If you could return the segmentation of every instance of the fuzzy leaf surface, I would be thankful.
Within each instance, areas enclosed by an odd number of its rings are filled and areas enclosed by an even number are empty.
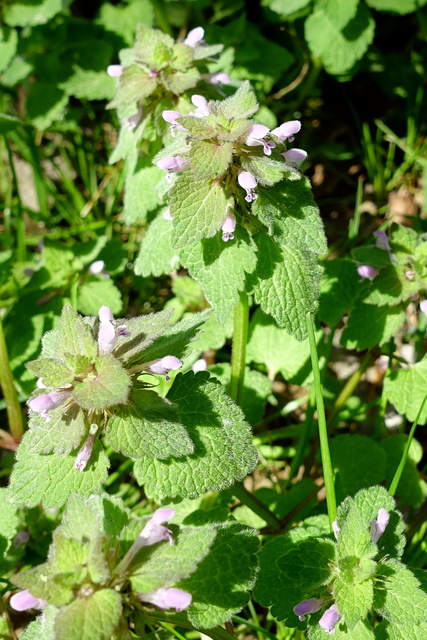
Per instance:
[[[244,81],[236,92],[236,93],[222,101],[218,106],[218,110],[223,116],[229,120],[247,118],[253,115],[257,111],[258,107],[257,101],[254,93],[248,81]]]
[[[97,409],[101,410],[113,405],[125,403],[127,399],[130,385],[130,379],[128,374],[119,361],[110,352],[99,356],[95,361],[95,365],[96,373],[93,378],[87,379],[80,383],[75,384],[73,396],[80,406],[85,409]]]
[[[381,586],[385,588],[375,590],[375,609],[379,611],[384,618],[390,622],[397,625],[427,623],[427,594],[419,588],[419,582],[412,572],[397,560],[393,559],[388,559],[378,566],[377,577],[382,579]]]
[[[145,362],[160,358],[166,355],[173,355],[181,359],[191,351],[191,342],[196,339],[203,326],[204,323],[209,316],[209,312],[194,313],[185,317],[173,326],[168,326],[160,337],[154,340],[152,344],[144,351],[144,360]]]
[[[81,316],[70,306],[66,305],[63,310],[61,316],[57,329],[52,332],[47,334],[43,342],[43,347],[42,356],[63,358],[64,354],[83,355],[93,359],[97,355],[98,349],[97,344],[94,339],[90,327],[86,324]]]
[[[246,274],[254,271],[257,261],[256,248],[245,229],[237,228],[235,234],[235,239],[227,242],[223,241],[220,234],[188,247],[183,248],[180,253],[182,261],[194,279],[202,286],[204,294],[214,309],[219,323],[224,324],[234,308],[239,298],[239,293],[244,289]]]
[[[341,342],[349,349],[355,349],[363,350],[372,347],[377,344],[382,345],[395,335],[403,324],[406,318],[405,310],[400,306],[377,306],[373,304],[360,303],[352,311],[345,329],[343,333]]]
[[[196,179],[214,178],[222,176],[228,168],[231,161],[233,148],[231,142],[223,142],[220,144],[216,144],[210,141],[197,140],[192,143],[190,151],[190,158],[192,170]]]
[[[31,436],[28,437],[32,453],[46,454],[51,453],[62,454],[70,452],[78,447],[87,433],[89,426],[85,421],[85,415],[75,403],[74,403],[65,408],[61,406],[53,410],[49,411],[49,422],[42,414],[33,413],[29,423]]]
[[[373,584],[370,579],[358,584],[349,584],[340,577],[334,583],[334,599],[339,611],[343,616],[349,628],[353,630],[359,621],[365,619],[373,604]]]
[[[100,589],[88,597],[78,598],[68,606],[60,610],[55,619],[55,640],[74,640],[78,638],[82,640],[109,640],[119,622],[122,609],[120,593],[110,589]]]
[[[135,274],[144,277],[152,275],[156,277],[169,273],[178,268],[180,263],[180,259],[177,253],[172,247],[171,241],[172,227],[172,221],[164,219],[162,212],[149,225],[143,238],[139,253],[135,261],[134,266]]]
[[[354,305],[360,290],[359,277],[356,266],[352,261],[343,259],[335,259],[331,260],[324,260],[322,264],[324,271],[321,281],[318,316],[320,320],[332,326],[336,324],[341,319],[343,314],[351,309]]]
[[[398,412],[406,416],[411,421],[415,420],[426,394],[427,374],[427,355],[422,360],[414,365],[409,365],[409,369],[401,369],[393,370],[386,378],[384,382],[384,391],[387,398],[396,408]],[[427,421],[427,402],[423,408],[419,422],[421,425]]]
[[[194,374],[190,372],[184,375],[178,375],[168,395],[168,399],[175,403],[178,408],[180,421],[186,428],[195,446],[194,454],[183,459],[154,460],[146,458],[135,463],[134,472],[139,483],[144,484],[147,494],[159,501],[181,497],[193,498],[206,492],[220,490],[245,477],[255,466],[257,459],[256,451],[252,444],[250,429],[244,420],[241,410],[230,400],[221,384],[209,378],[209,374],[205,372]]]

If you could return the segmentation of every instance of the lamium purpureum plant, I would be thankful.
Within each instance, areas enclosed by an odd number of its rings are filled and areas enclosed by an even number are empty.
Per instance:
[[[107,640],[113,638],[130,638],[130,627],[140,637],[146,633],[160,620],[174,621],[174,612],[186,612],[180,622],[190,628],[210,628],[222,623],[244,606],[249,598],[248,590],[253,586],[257,565],[256,553],[258,545],[256,532],[235,522],[199,527],[177,526],[169,523],[176,511],[170,508],[157,509],[151,517],[137,517],[128,510],[120,499],[103,494],[85,499],[75,495],[70,497],[61,525],[55,530],[46,562],[34,568],[15,574],[11,581],[22,590],[12,595],[10,605],[16,611],[43,610],[42,615],[28,626],[23,638],[37,637],[46,640]],[[239,563],[239,572],[233,571],[233,559]]]
[[[209,100],[198,94],[192,95],[194,110],[186,116],[175,110],[164,110],[163,117],[171,126],[171,143],[153,158],[156,165],[166,171],[162,189],[166,194],[167,210],[160,213],[148,229],[135,265],[136,272],[146,276],[153,272],[157,275],[162,267],[167,273],[170,263],[179,260],[200,284],[220,323],[225,322],[236,304],[242,291],[252,292],[257,303],[282,326],[299,339],[306,338],[305,316],[316,309],[320,273],[316,255],[327,251],[323,227],[311,194],[310,183],[299,173],[298,166],[308,155],[302,149],[290,147],[301,128],[300,121],[290,120],[272,130],[250,118],[259,110],[256,98],[248,82],[244,82],[234,95],[223,100]],[[162,259],[162,263],[153,259],[149,251],[154,245]]]
[[[332,635],[337,639],[371,640],[375,638],[399,640],[409,639],[422,640],[427,630],[427,596],[413,572],[401,562],[405,544],[403,533],[404,527],[400,513],[396,511],[393,498],[382,487],[372,487],[345,499],[338,508],[337,519],[333,526],[335,540],[321,534],[316,518],[310,518],[284,536],[275,538],[265,546],[260,557],[261,568],[254,595],[260,603],[271,608],[272,614],[279,620],[284,620],[289,627],[307,628],[309,640],[325,640]]]
[[[196,314],[172,327],[167,326],[171,314],[169,310],[135,318],[114,320],[109,307],[100,307],[98,318],[81,316],[70,306],[65,306],[58,327],[44,336],[41,359],[30,362],[27,366],[38,378],[37,389],[29,399],[29,429],[18,448],[17,459],[11,478],[11,492],[16,502],[32,506],[42,501],[45,506],[61,506],[71,493],[92,494],[106,481],[109,461],[102,447],[103,440],[114,450],[135,460],[134,473],[148,495],[158,499],[195,497],[206,491],[219,489],[241,479],[254,468],[257,458],[248,427],[239,408],[228,398],[221,386],[206,373],[190,373],[177,377],[166,399],[156,393],[157,375],[169,379],[168,373],[182,367],[181,359],[204,321],[204,314]],[[225,469],[218,470],[220,461]]]

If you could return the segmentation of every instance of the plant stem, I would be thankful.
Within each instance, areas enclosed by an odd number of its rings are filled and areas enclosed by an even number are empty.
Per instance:
[[[414,436],[416,428],[418,425],[427,397],[426,395],[422,402],[415,420],[412,425],[405,447],[401,460],[389,488],[389,494],[394,497],[399,483],[408,457],[410,446]]]
[[[248,323],[249,309],[247,293],[243,292],[240,295],[240,299],[236,306],[234,314],[234,327],[232,347],[231,367],[230,388],[229,390],[231,398],[240,405],[243,388],[245,371],[245,358],[248,333]]]
[[[6,407],[8,418],[10,431],[16,443],[18,444],[24,432],[24,425],[23,416],[15,387],[12,373],[10,367],[1,317],[0,318],[0,383],[6,403]]]
[[[314,323],[310,311],[306,317],[314,381],[314,385],[317,409],[320,445],[324,480],[325,484],[327,507],[330,524],[332,527],[332,523],[336,518],[336,500],[334,486],[334,477],[330,455],[324,405],[322,391],[322,387],[319,366],[315,336]]]
[[[277,531],[281,531],[281,525],[276,515],[269,510],[267,506],[247,490],[242,483],[237,483],[230,488],[230,489],[236,498],[238,498],[241,502],[247,506],[255,513],[268,523],[267,524],[274,530]]]

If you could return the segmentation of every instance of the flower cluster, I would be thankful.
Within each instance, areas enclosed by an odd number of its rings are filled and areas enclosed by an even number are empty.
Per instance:
[[[298,148],[287,148],[301,128],[301,123],[297,120],[288,121],[271,130],[266,126],[246,118],[257,110],[257,104],[248,84],[244,83],[234,96],[223,101],[207,100],[204,96],[196,94],[191,97],[191,101],[195,108],[188,115],[172,110],[165,110],[162,114],[164,120],[170,124],[171,136],[182,140],[182,151],[176,150],[179,145],[175,141],[173,154],[167,155],[167,149],[155,158],[155,164],[167,173],[167,180],[173,184],[173,174],[191,171],[196,179],[202,177],[222,184],[228,198],[234,205],[227,204],[221,228],[223,241],[233,240],[236,220],[235,204],[240,203],[239,211],[244,212],[247,205],[252,203],[258,198],[257,185],[272,186],[288,174],[297,170],[299,165],[306,159],[308,153]],[[245,106],[242,96],[249,97],[254,106],[248,110],[241,109],[241,105]],[[174,206],[173,201],[168,210],[168,217],[174,219]],[[245,192],[244,197],[240,189]]]
[[[337,605],[333,601],[333,584],[329,584],[326,588],[328,595],[321,598],[311,598],[300,602],[293,607],[293,611],[300,621],[304,621],[307,615],[319,612],[324,606],[329,605],[319,620],[318,623],[323,630],[329,634],[334,634],[336,625],[341,621],[342,615],[339,611]],[[376,544],[385,531],[390,519],[390,514],[386,509],[380,508],[376,519],[369,522],[370,532],[370,537],[373,544]],[[339,540],[340,528],[335,520],[332,524],[332,529],[336,539]]]

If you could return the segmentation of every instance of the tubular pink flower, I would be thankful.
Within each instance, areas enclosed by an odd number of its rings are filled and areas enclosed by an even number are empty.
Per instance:
[[[319,621],[319,624],[323,630],[327,633],[332,634],[335,632],[335,627],[342,617],[338,610],[335,604],[328,608],[325,612]]]
[[[229,84],[232,82],[231,78],[227,73],[223,72],[218,72],[216,73],[206,74],[205,78],[207,82],[214,85]]]
[[[370,534],[372,542],[375,544],[383,534],[388,524],[390,518],[390,514],[383,508],[379,508],[377,519],[370,522]]]
[[[372,234],[377,237],[374,246],[374,247],[390,252],[391,250],[389,239],[387,235],[384,231],[376,231]]]
[[[145,364],[144,368],[150,372],[157,375],[164,375],[166,380],[169,381],[169,372],[181,368],[183,364],[181,360],[174,356],[169,355],[147,363]]]
[[[250,172],[244,171],[238,175],[238,184],[246,190],[246,194],[245,199],[247,202],[251,202],[257,198],[257,194],[253,190],[258,186],[255,178]]]
[[[263,146],[263,150],[266,155],[271,155],[272,149],[276,147],[276,144],[273,140],[267,141],[266,138],[270,131],[268,127],[260,124],[256,124],[251,127],[245,142],[248,146]]]
[[[167,588],[163,587],[149,593],[139,593],[138,598],[143,602],[147,602],[154,605],[163,610],[174,609],[178,612],[182,611],[187,608],[188,608],[192,601],[192,597],[190,593],[178,588]]]
[[[303,162],[307,157],[307,152],[301,149],[294,148],[287,151],[282,154],[287,163],[291,165],[297,165]]]
[[[358,273],[361,277],[363,279],[367,279],[372,280],[379,274],[378,270],[368,265],[362,265],[357,268]]]
[[[140,107],[136,113],[131,116],[126,118],[122,118],[121,122],[123,123],[127,130],[131,131],[135,129],[137,127],[141,120],[142,116],[142,108]]]
[[[177,111],[171,110],[166,110],[162,112],[162,116],[164,120],[172,125],[170,129],[172,136],[174,131],[180,131],[187,132],[187,129],[175,121],[183,115]]]
[[[111,77],[119,77],[122,75],[123,71],[123,66],[118,64],[116,65],[109,65],[107,68],[107,74]]]
[[[16,611],[25,611],[31,609],[40,610],[44,608],[47,604],[47,602],[41,599],[34,597],[28,590],[24,590],[15,594],[11,597],[9,602],[11,607]]]
[[[203,43],[204,31],[203,27],[196,27],[188,32],[186,39],[185,37],[184,43],[193,48],[196,48],[199,44]]]
[[[168,171],[168,174],[179,172],[188,169],[190,165],[189,159],[179,156],[168,156],[157,161],[156,164],[159,168],[163,170]]]
[[[101,306],[98,313],[100,323],[98,333],[98,352],[100,356],[112,352],[115,346],[117,339],[116,331],[112,322],[114,318],[110,309],[106,306]]]
[[[204,358],[200,358],[194,362],[192,366],[192,370],[195,372],[204,371],[207,369],[207,363],[205,359]]]
[[[420,308],[421,312],[423,312],[427,317],[427,300],[422,300],[420,303]]]
[[[40,395],[28,402],[28,405],[32,411],[39,413],[49,422],[48,412],[62,405],[71,395],[71,391],[53,391],[52,393]]]
[[[91,457],[96,436],[98,429],[98,425],[92,424],[90,428],[88,437],[79,451],[77,455],[76,460],[74,464],[74,469],[81,471],[85,469]]]
[[[292,137],[301,130],[301,122],[297,120],[293,120],[284,123],[271,131],[271,134],[276,136],[281,143],[287,140],[291,141],[295,138]]]
[[[305,600],[297,604],[293,609],[294,612],[298,617],[300,621],[304,621],[306,619],[306,615],[309,614],[315,613],[321,609],[325,603],[324,599],[316,598],[310,598],[312,599]]]
[[[105,266],[105,262],[102,260],[98,260],[91,263],[91,264],[88,269],[89,273],[94,274],[94,275],[99,274],[103,271]]]
[[[193,105],[197,107],[192,113],[193,116],[199,118],[205,117],[211,114],[210,107],[209,109],[207,99],[200,95],[196,94],[191,97],[191,101]]]
[[[331,525],[332,530],[334,534],[335,539],[338,540],[338,535],[340,531],[340,528],[336,520],[334,520]]]
[[[229,240],[234,239],[234,233],[236,226],[236,219],[233,213],[229,213],[226,218],[222,226],[222,230],[223,232],[222,236],[222,240],[226,242]]]

